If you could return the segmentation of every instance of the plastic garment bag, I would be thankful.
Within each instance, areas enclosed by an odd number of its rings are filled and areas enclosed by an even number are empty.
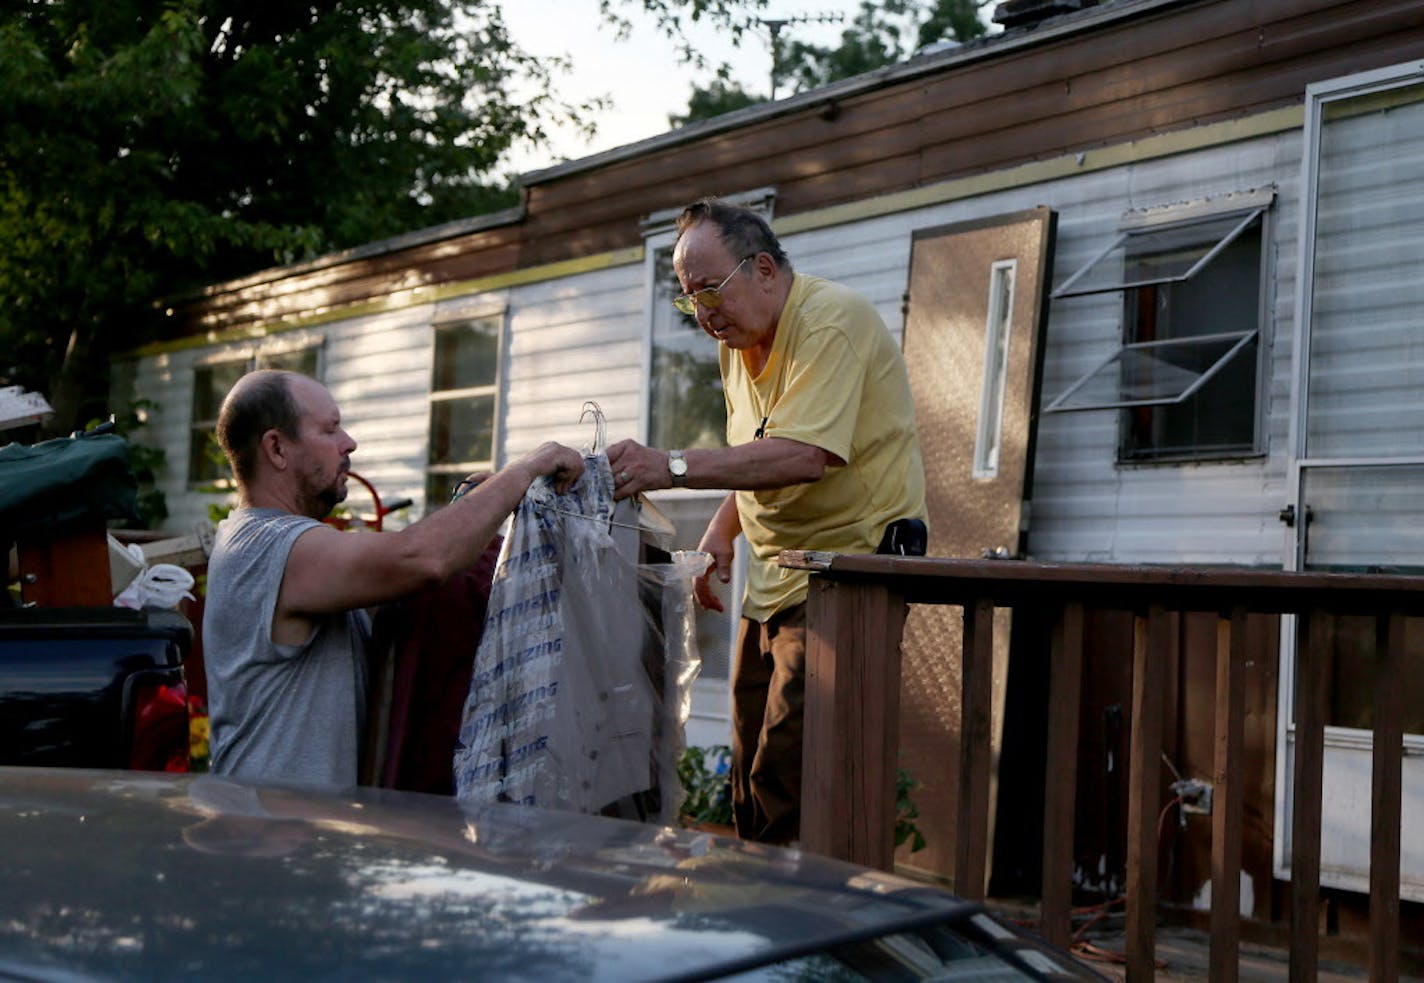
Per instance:
[[[586,812],[597,812],[627,797],[650,792],[658,812],[669,818],[680,799],[675,773],[692,682],[699,664],[691,624],[690,577],[683,579],[676,564],[638,565],[638,505],[613,501],[613,481],[605,454],[588,454],[585,474],[569,492],[559,495],[545,478],[534,483],[516,511],[493,578],[487,616],[461,723],[454,763],[456,795],[471,802],[507,801]]]

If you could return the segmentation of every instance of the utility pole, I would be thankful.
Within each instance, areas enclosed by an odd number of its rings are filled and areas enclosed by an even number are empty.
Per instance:
[[[781,31],[789,25],[809,23],[839,23],[844,19],[844,15],[835,13],[793,15],[785,18],[758,18],[756,22],[769,31],[771,52],[770,101],[775,101],[777,77],[781,62]]]

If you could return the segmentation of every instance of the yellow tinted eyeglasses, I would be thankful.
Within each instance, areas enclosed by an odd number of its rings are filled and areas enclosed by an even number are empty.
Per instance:
[[[692,316],[696,315],[696,307],[700,306],[707,310],[713,310],[722,304],[722,290],[731,279],[752,256],[748,256],[743,258],[721,283],[714,287],[706,287],[696,291],[679,295],[673,298],[673,304],[682,313]]]

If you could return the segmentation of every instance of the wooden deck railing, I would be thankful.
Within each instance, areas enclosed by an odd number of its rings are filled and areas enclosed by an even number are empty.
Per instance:
[[[1298,614],[1299,656],[1296,691],[1291,854],[1290,979],[1315,980],[1319,954],[1322,785],[1331,617],[1373,616],[1377,625],[1368,951],[1372,981],[1398,977],[1403,719],[1404,617],[1424,616],[1424,578],[1301,573],[1239,568],[1182,568],[847,555],[786,550],[781,565],[814,571],[809,597],[801,844],[806,849],[885,869],[892,868],[899,718],[900,634],[908,604],[951,604],[963,607],[961,753],[954,872],[959,894],[982,898],[988,852],[990,677],[995,608],[1006,607],[1054,618],[1050,679],[1040,932],[1060,946],[1069,944],[1077,755],[1086,609],[1133,611],[1136,620],[1132,678],[1126,904],[1127,979],[1153,980],[1158,873],[1156,844],[1163,693],[1163,659],[1152,657],[1168,648],[1169,617],[1176,612],[1214,612],[1218,615],[1211,863],[1210,979],[1237,980],[1243,795],[1241,784],[1246,619],[1248,614]]]

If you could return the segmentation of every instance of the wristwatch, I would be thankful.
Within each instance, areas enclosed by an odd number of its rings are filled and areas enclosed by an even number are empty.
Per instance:
[[[685,486],[688,469],[688,464],[684,456],[684,450],[669,450],[668,455],[668,468],[671,475],[671,482],[674,487],[680,487]]]

